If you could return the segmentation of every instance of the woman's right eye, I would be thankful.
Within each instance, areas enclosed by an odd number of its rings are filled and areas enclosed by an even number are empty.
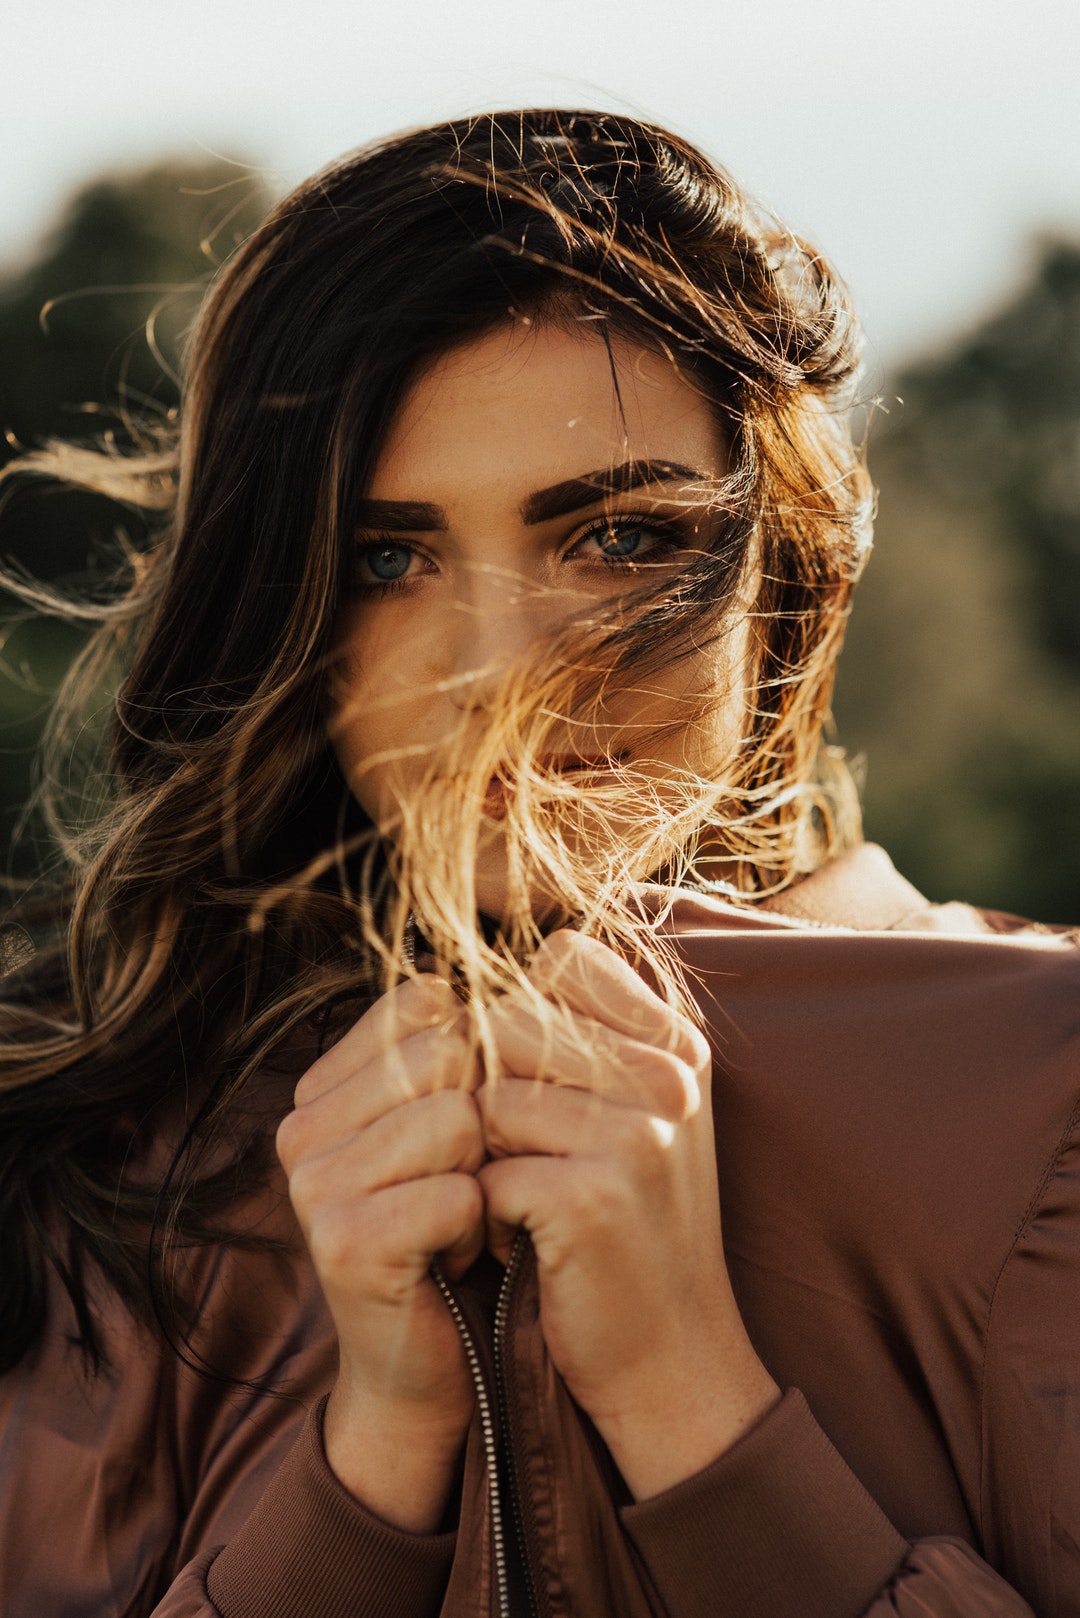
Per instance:
[[[392,591],[396,586],[401,587],[416,571],[414,565],[421,560],[418,552],[404,544],[382,541],[359,545],[356,555],[356,581],[361,588],[381,592]]]

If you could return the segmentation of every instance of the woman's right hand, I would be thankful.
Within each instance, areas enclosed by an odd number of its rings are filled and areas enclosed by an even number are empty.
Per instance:
[[[474,1402],[473,1386],[458,1331],[428,1271],[436,1253],[453,1279],[474,1262],[485,1242],[483,1196],[475,1175],[485,1158],[481,1120],[473,1096],[481,1077],[462,1004],[446,982],[426,974],[390,990],[300,1079],[293,1110],[279,1126],[277,1145],[292,1201],[339,1336],[339,1375],[325,1412],[325,1443],[329,1463],[346,1488],[394,1525],[422,1532],[434,1530],[441,1518]]]

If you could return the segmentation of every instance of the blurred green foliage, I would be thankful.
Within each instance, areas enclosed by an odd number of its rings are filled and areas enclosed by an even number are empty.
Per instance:
[[[950,350],[891,379],[871,434],[871,468],[880,491],[877,547],[854,612],[836,700],[839,739],[866,758],[866,830],[889,848],[901,869],[933,898],[959,897],[1049,920],[1080,920],[1080,849],[1073,831],[1080,802],[1080,247],[1060,242],[1044,245],[1028,284],[1004,310]],[[107,430],[122,444],[133,442],[133,418],[164,419],[178,403],[175,377],[183,334],[213,268],[259,219],[269,197],[247,172],[212,164],[195,169],[168,165],[96,184],[76,196],[38,260],[0,285],[0,427],[11,435],[0,460],[51,435],[88,440]],[[52,693],[79,639],[58,623],[38,619],[7,631],[0,656],[0,835],[5,847],[30,786],[31,760]],[[118,527],[139,538],[139,520],[106,502],[27,486],[6,501],[0,524],[0,550],[43,579],[83,578]],[[30,875],[43,847],[30,838],[15,859],[14,869]]]
[[[840,673],[836,705],[840,739],[866,757],[866,833],[886,845],[903,872],[933,898],[958,897],[1050,921],[1080,921],[1080,847],[1076,834],[1080,797],[1080,247],[1062,242],[1043,243],[1028,283],[1005,308],[944,354],[908,369],[887,390],[900,396],[872,433],[870,463],[880,493],[875,552],[859,592]]]
[[[198,165],[162,164],[128,176],[108,177],[76,194],[34,262],[0,282],[0,465],[51,437],[89,443],[109,433],[121,448],[132,448],[147,424],[166,423],[178,402],[177,374],[183,337],[214,269],[255,226],[271,200],[263,184],[247,168],[215,161]],[[137,542],[142,536],[141,518],[103,499],[52,489],[32,479],[20,479],[6,487],[0,509],[0,553],[39,579],[79,584],[100,570],[120,528]],[[29,794],[36,748],[54,691],[82,637],[57,620],[19,617],[7,621],[0,644],[0,846],[8,850],[16,820]],[[46,846],[33,821],[6,864],[19,875],[31,875]],[[0,593],[0,608],[12,600]]]

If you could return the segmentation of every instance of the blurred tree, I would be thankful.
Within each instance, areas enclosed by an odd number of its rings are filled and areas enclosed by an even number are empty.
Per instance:
[[[870,462],[880,492],[876,550],[854,612],[835,703],[841,739],[867,756],[866,833],[885,844],[911,879],[934,897],[960,897],[1049,920],[1080,921],[1080,848],[1075,833],[1080,805],[1080,247],[1053,241],[1044,245],[1030,283],[1004,309],[943,357],[909,368],[894,384],[900,398],[872,435]]]
[[[197,165],[167,163],[95,183],[75,195],[36,261],[0,284],[0,465],[51,436],[88,442],[110,433],[122,448],[137,442],[138,424],[168,421],[178,402],[177,376],[183,333],[215,268],[253,228],[270,200],[264,184],[248,168],[216,161]],[[16,816],[29,791],[31,762],[53,691],[78,643],[78,636],[59,623],[40,620],[7,625],[0,648],[0,846],[7,848]],[[41,579],[74,581],[91,569],[119,526],[138,540],[140,519],[105,500],[55,491],[27,479],[9,488],[3,501],[0,552]],[[15,869],[28,873],[35,858],[32,841],[17,856]]]

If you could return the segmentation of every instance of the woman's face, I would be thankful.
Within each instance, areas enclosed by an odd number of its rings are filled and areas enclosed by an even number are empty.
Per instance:
[[[354,595],[338,630],[329,727],[338,757],[357,801],[390,837],[403,800],[425,778],[439,746],[462,732],[480,734],[501,675],[513,659],[586,609],[640,587],[659,568],[676,570],[706,543],[711,523],[705,490],[727,471],[725,444],[712,411],[673,363],[651,351],[558,328],[502,328],[443,356],[412,388],[392,425],[361,511]],[[614,754],[653,773],[691,769],[716,779],[738,738],[744,709],[745,615],[724,641],[605,702],[603,726],[563,721],[548,761],[565,768]],[[710,721],[683,728],[635,759],[634,738],[671,721],[702,688],[727,692]],[[490,915],[502,915],[505,886],[495,812],[476,873],[478,903]]]

